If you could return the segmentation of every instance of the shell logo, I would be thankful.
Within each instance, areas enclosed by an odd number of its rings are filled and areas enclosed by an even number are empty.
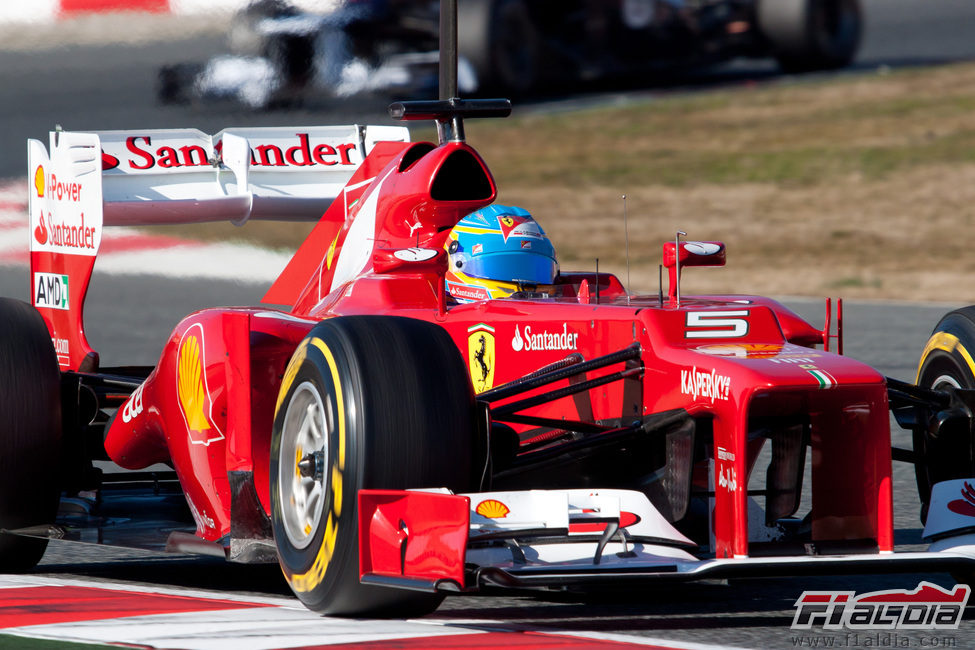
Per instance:
[[[475,512],[480,515],[488,518],[497,519],[506,517],[509,514],[510,510],[506,505],[499,501],[494,499],[489,499],[479,503],[475,508]]]
[[[204,412],[205,402],[202,372],[201,350],[197,336],[189,335],[184,341],[179,354],[177,379],[179,400],[187,419],[187,425],[190,430],[202,432],[211,429]]]
[[[34,186],[38,197],[43,198],[45,194],[45,174],[43,166],[38,166],[35,172],[34,179]]]
[[[206,371],[206,349],[203,326],[199,323],[194,323],[184,333],[177,348],[176,359],[176,390],[178,402],[191,443],[208,446],[216,441],[226,438],[214,418],[214,396],[210,393]]]

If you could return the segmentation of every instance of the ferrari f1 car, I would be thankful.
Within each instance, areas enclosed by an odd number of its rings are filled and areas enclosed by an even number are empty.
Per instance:
[[[404,127],[334,127],[226,130],[213,136],[191,131],[52,132],[49,147],[30,141],[30,303],[0,301],[0,568],[26,571],[40,559],[49,538],[88,540],[217,555],[236,562],[278,562],[298,599],[314,610],[336,614],[413,614],[433,610],[444,596],[490,589],[563,590],[605,585],[819,572],[953,571],[970,575],[975,565],[972,427],[970,382],[936,364],[971,358],[945,334],[931,344],[920,387],[885,378],[871,367],[831,351],[833,327],[816,328],[777,302],[757,296],[686,296],[679,289],[684,268],[725,264],[723,244],[675,239],[661,249],[670,284],[655,295],[633,295],[610,273],[561,271],[546,287],[521,281],[510,296],[457,300],[446,285],[459,221],[495,202],[496,185],[484,161],[463,138],[463,119],[509,113],[507,101],[454,99],[393,105],[394,117],[437,120],[442,141],[412,143]],[[313,230],[257,307],[204,309],[178,323],[154,367],[102,367],[84,332],[83,303],[105,226],[252,219],[319,219]],[[916,463],[932,551],[894,554],[891,457]],[[540,236],[517,215],[504,214],[475,227],[519,249],[532,249]],[[916,433],[914,450],[892,450],[888,410]],[[134,473],[101,472],[104,459]]]
[[[860,42],[862,22],[860,0],[462,0],[458,5],[463,92],[517,94],[598,79],[642,78],[654,73],[712,65],[740,57],[774,57],[787,72],[840,68],[851,63]],[[327,3],[328,11],[306,12],[282,0],[257,0],[236,15],[229,33],[230,53],[214,57],[203,65],[192,63],[164,66],[159,75],[159,97],[162,102],[231,98],[257,109],[317,96],[342,96],[362,92],[412,93],[419,97],[437,86],[438,3],[427,0],[349,0]]]

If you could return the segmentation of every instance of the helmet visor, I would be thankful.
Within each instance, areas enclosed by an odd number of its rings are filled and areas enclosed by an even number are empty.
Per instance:
[[[529,284],[548,285],[553,283],[558,270],[558,265],[554,259],[545,255],[525,251],[492,253],[474,256],[465,262],[462,270],[466,275],[498,281]]]

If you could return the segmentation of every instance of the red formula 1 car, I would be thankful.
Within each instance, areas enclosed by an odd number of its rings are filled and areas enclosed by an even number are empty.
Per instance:
[[[523,282],[507,297],[460,301],[446,288],[456,226],[463,217],[494,203],[496,185],[482,158],[463,139],[462,119],[508,113],[506,102],[454,100],[393,105],[397,117],[438,121],[442,143],[410,143],[405,127],[354,127],[229,130],[212,137],[196,131],[53,132],[49,148],[30,142],[31,304],[0,301],[0,417],[3,421],[0,484],[0,564],[4,570],[25,570],[38,561],[49,537],[96,539],[223,556],[236,562],[278,562],[298,598],[313,610],[343,614],[424,612],[436,607],[443,595],[489,588],[572,589],[596,585],[815,572],[972,571],[975,551],[964,534],[973,514],[948,499],[971,493],[971,394],[954,386],[938,392],[896,382],[855,360],[828,351],[831,328],[817,329],[774,300],[753,296],[685,296],[679,291],[682,268],[724,264],[722,244],[676,240],[662,245],[670,287],[656,295],[632,295],[610,274],[560,272],[546,286]],[[191,314],[174,329],[155,367],[103,368],[86,340],[82,306],[104,226],[127,224],[317,217],[325,213],[264,298],[270,306],[210,309]],[[922,444],[910,456],[918,465],[933,551],[894,554],[889,407]],[[540,235],[509,215],[484,220],[479,230],[531,249]],[[168,464],[173,473],[102,475],[92,464],[101,458],[135,471]]]

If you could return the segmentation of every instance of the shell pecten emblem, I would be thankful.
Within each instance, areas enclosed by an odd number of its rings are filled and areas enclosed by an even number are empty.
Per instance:
[[[505,518],[509,514],[510,510],[504,503],[495,499],[488,499],[479,503],[475,509],[476,513],[484,517],[495,519]]]
[[[205,400],[202,373],[202,365],[199,342],[196,336],[191,335],[185,338],[181,347],[178,362],[178,396],[190,430],[201,432],[211,428],[204,413]]]
[[[34,180],[34,186],[38,197],[42,199],[45,195],[45,172],[43,166],[39,165],[35,171]]]
[[[198,323],[188,328],[181,338],[177,355],[177,370],[176,374],[178,402],[192,443],[206,445],[225,437],[215,424],[212,417],[212,399],[208,389],[205,371],[205,350],[202,326]]]

